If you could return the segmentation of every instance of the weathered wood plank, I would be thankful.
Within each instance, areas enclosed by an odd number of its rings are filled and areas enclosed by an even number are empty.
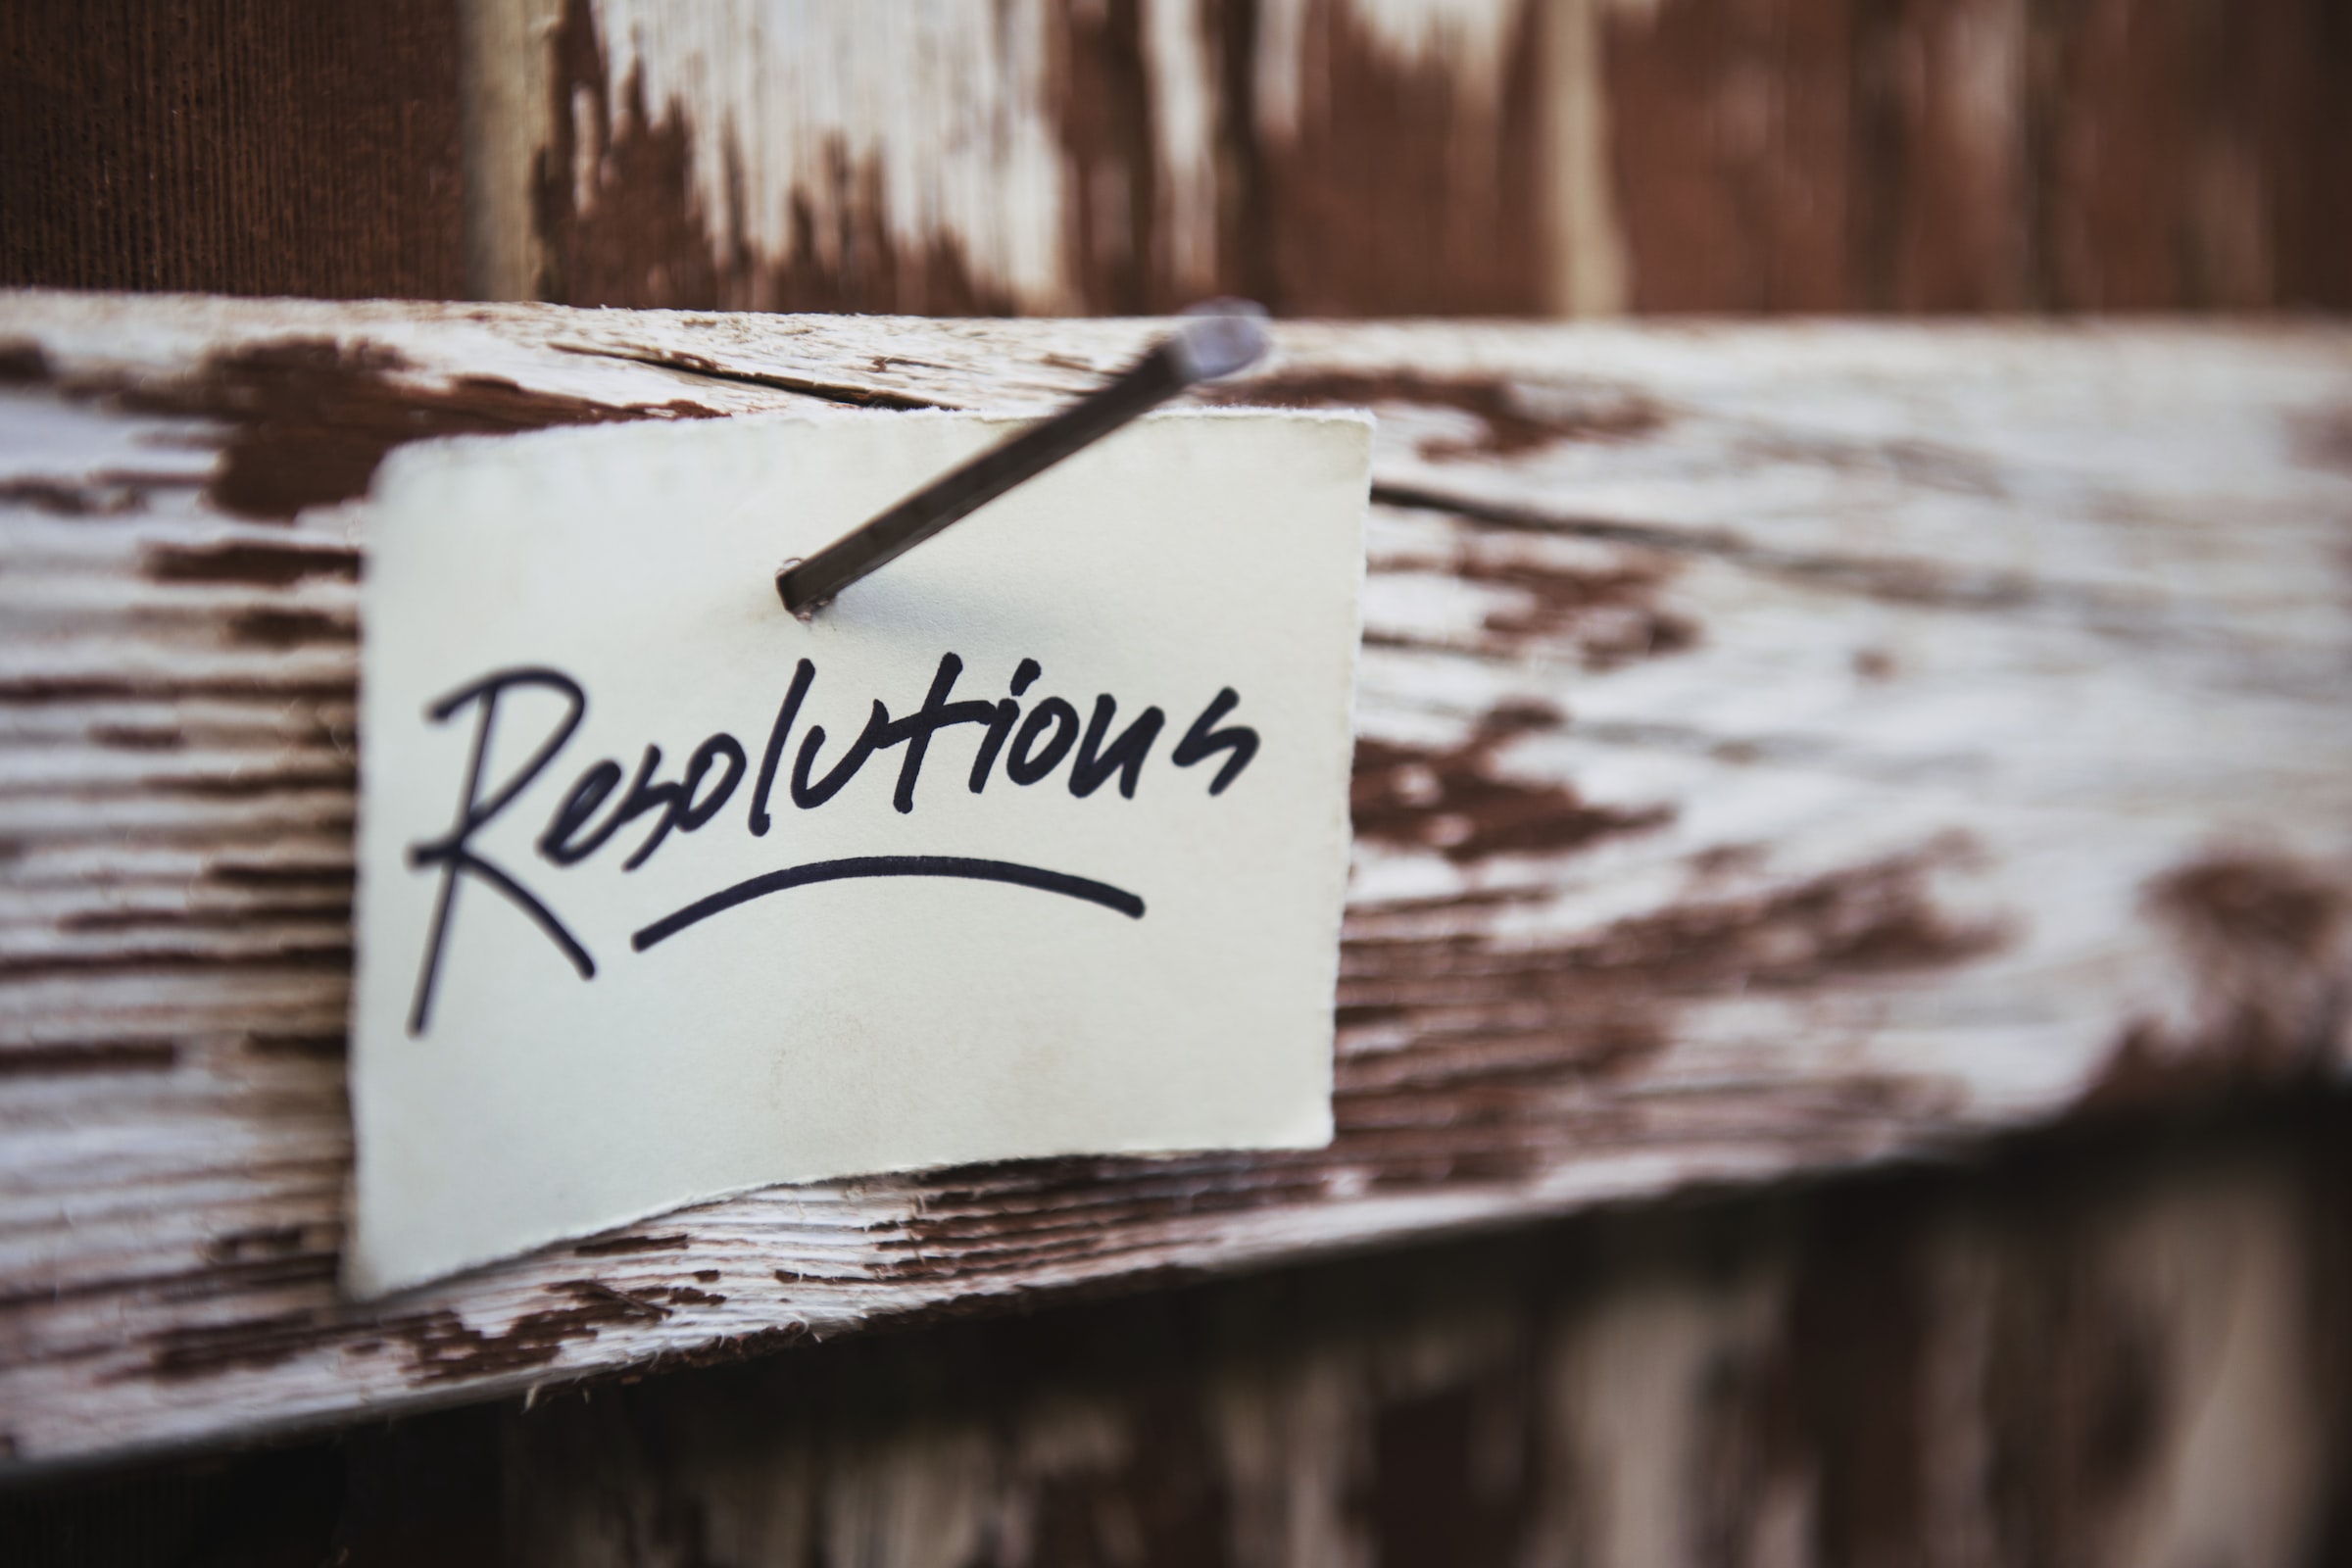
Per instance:
[[[2018,1137],[1966,1161],[1598,1214],[1480,1238],[832,1343],[744,1365],[641,1374],[351,1429],[327,1439],[118,1469],[80,1485],[0,1488],[0,1557],[14,1564],[331,1561],[636,1568],[706,1562],[744,1568],[1495,1568],[1526,1562],[1627,1568],[1993,1564],[2327,1563],[2352,1515],[2352,1372],[2336,1349],[2352,1295],[2352,1094],[2264,1096],[2197,1118],[2123,1117]]]
[[[1238,290],[1294,315],[1593,315],[1623,311],[2147,309],[2352,304],[2352,221],[2332,180],[2352,143],[2352,33],[2323,0],[1015,0],[865,6],[851,0],[467,0],[330,13],[291,3],[206,14],[114,2],[0,15],[1,284],[556,299],[576,304],[1132,314]]]
[[[625,1568],[691,1552],[747,1565],[875,1564],[1450,1565],[1570,1562],[1607,1568],[2062,1561],[2082,1566],[2213,1559],[2279,1565],[2323,1559],[2351,1476],[2328,1338],[2346,1286],[2340,1123],[2275,1115],[2222,1139],[2126,1135],[1977,1166],[1602,1220],[1016,1320],[976,1324],[548,1399],[503,1418],[500,1484],[510,1554],[524,1562]]]
[[[1282,364],[1242,396],[1371,402],[1382,414],[1359,726],[1356,858],[1343,971],[1337,1143],[1319,1154],[1040,1162],[749,1194],[373,1306],[345,1307],[332,1291],[349,1139],[343,1090],[358,575],[372,463],[399,440],[607,417],[702,417],[827,400],[1002,406],[1057,397],[1131,351],[1145,324],[782,318],[17,294],[0,306],[0,1421],[20,1466],[466,1397],[653,1358],[703,1357],[989,1298],[1521,1220],[1608,1199],[1922,1151],[2099,1100],[2338,1071],[2352,1046],[2352,739],[2337,710],[2352,653],[2352,331],[1284,327]]]
[[[2352,133],[2345,27],[2312,0],[2263,0],[2223,10],[2197,0],[1011,0],[1000,6],[468,0],[473,288],[487,296],[612,305],[1031,314],[1165,311],[1215,292],[1244,292],[1291,316],[1603,315],[1618,312],[2233,308],[2352,304],[2352,225],[2327,179]]]

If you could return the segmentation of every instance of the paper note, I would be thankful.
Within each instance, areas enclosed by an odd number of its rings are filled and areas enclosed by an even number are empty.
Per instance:
[[[1368,426],[1351,416],[1225,413],[1150,417],[1020,487],[847,591],[807,624],[783,611],[772,584],[780,562],[808,554],[1016,427],[982,416],[844,412],[838,415],[596,428],[407,448],[380,470],[367,522],[358,976],[352,1036],[358,1172],[346,1286],[364,1296],[754,1186],[1030,1156],[1318,1146],[1327,1143],[1338,932],[1348,864],[1350,707],[1368,474]]]

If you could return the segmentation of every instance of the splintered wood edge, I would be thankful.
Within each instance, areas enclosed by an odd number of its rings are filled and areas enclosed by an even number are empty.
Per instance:
[[[477,1398],[629,1365],[715,1359],[964,1305],[1517,1223],[1612,1200],[1925,1152],[2086,1105],[2195,1098],[2343,1066],[2352,745],[2328,718],[2352,643],[2340,543],[2352,514],[2352,334],[2339,329],[1290,326],[1267,372],[1211,398],[1372,406],[1381,413],[1354,798],[1358,850],[1342,968],[1337,1143],[1315,1153],[1044,1161],[756,1193],[540,1252],[370,1307],[338,1302],[332,1285],[349,1151],[342,1077],[362,494],[376,458],[403,439],[619,418],[691,418],[811,406],[1042,408],[1093,382],[1153,332],[1146,321],[958,322],[38,294],[0,295],[1,419],[39,434],[1,451],[0,832],[16,848],[0,907],[0,1424],[19,1469]]]

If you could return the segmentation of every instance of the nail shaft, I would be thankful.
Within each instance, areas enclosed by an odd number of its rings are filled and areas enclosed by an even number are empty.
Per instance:
[[[787,566],[776,577],[777,590],[787,610],[803,615],[829,602],[844,589],[1014,487],[1113,431],[1196,382],[1246,367],[1263,351],[1263,333],[1254,318],[1239,314],[1197,317],[1111,380],[1060,412],[1016,434],[900,502],[807,560]]]

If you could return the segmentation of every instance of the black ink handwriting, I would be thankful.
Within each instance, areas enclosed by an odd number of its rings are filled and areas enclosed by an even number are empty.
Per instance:
[[[1000,758],[1012,784],[1033,787],[1069,760],[1068,792],[1084,800],[1115,777],[1120,798],[1134,800],[1167,717],[1159,707],[1148,706],[1123,728],[1116,728],[1119,705],[1110,693],[1097,695],[1088,720],[1066,698],[1049,694],[1023,709],[1023,701],[1044,670],[1034,658],[1019,661],[1003,699],[953,699],[965,663],[953,652],[942,655],[922,703],[899,718],[875,698],[859,730],[819,774],[826,729],[810,722],[788,768],[789,742],[818,676],[812,660],[800,660],[760,753],[744,826],[760,837],[773,826],[769,810],[780,772],[794,808],[815,810],[841,794],[875,753],[904,747],[891,800],[897,812],[912,813],[922,769],[940,733],[966,724],[981,731],[967,782],[970,793],[982,793]],[[462,882],[470,877],[495,890],[532,919],[586,980],[597,974],[594,958],[542,899],[473,846],[480,835],[540,778],[585,721],[589,697],[579,682],[553,667],[527,666],[494,671],[446,694],[425,710],[436,725],[472,707],[478,714],[454,823],[446,833],[409,848],[410,865],[440,876],[411,1010],[410,1032],[425,1031]],[[561,871],[587,861],[631,824],[650,817],[651,830],[620,862],[624,873],[645,865],[674,833],[695,834],[716,819],[752,769],[747,750],[732,734],[718,730],[697,744],[674,778],[662,777],[662,749],[648,743],[632,775],[614,758],[596,759],[562,793],[534,844],[540,858]],[[1141,919],[1145,905],[1136,895],[1088,878],[1010,862],[933,856],[872,856],[814,862],[755,876],[697,902],[638,932],[631,946],[640,952],[713,914],[785,888],[855,877],[939,876],[992,881],[1079,898]],[[1207,794],[1221,796],[1256,756],[1260,736],[1246,725],[1218,725],[1241,702],[1231,687],[1220,690],[1170,752],[1170,762],[1183,769],[1224,753]],[[492,788],[483,781],[505,697],[532,688],[556,694],[564,710],[525,760]]]

